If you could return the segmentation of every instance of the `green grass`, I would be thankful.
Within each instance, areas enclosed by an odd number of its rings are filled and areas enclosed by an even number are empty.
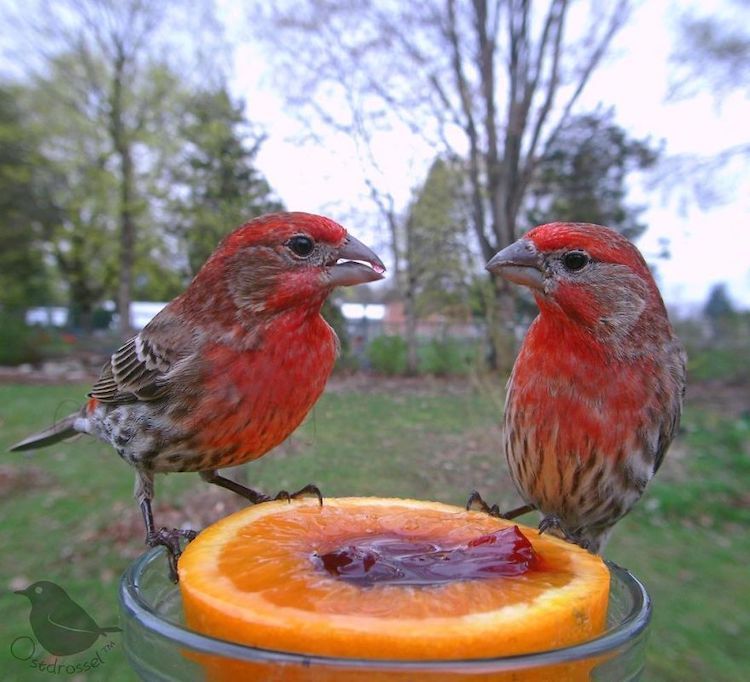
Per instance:
[[[654,614],[649,654],[648,679],[681,682],[685,680],[737,681],[749,679],[750,657],[746,644],[750,631],[750,514],[750,416],[729,417],[688,407],[684,419],[684,433],[673,457],[666,457],[664,468],[651,484],[645,498],[616,530],[606,555],[642,578],[654,600]]]
[[[707,408],[687,410],[685,431],[640,505],[617,529],[606,555],[641,577],[656,602],[646,679],[668,681],[703,679],[722,682],[746,679],[750,655],[744,644],[750,634],[750,539],[746,530],[750,523],[750,418],[719,416]],[[302,428],[274,454],[246,467],[249,484],[265,490],[294,489],[314,480],[327,495],[360,495],[408,496],[462,503],[472,488],[479,487],[487,499],[509,505],[516,501],[499,452],[499,400],[446,383],[402,384],[393,382],[326,393]],[[103,625],[117,621],[116,592],[121,571],[142,549],[142,532],[132,498],[132,471],[110,449],[85,437],[28,454],[2,453],[0,461],[0,510],[4,551],[0,556],[0,664],[3,681],[37,679],[39,674],[10,656],[9,647],[14,638],[30,634],[27,600],[12,591],[42,578],[58,582]],[[85,387],[0,386],[0,449],[75,409],[85,392]],[[157,524],[169,513],[173,519],[200,517],[205,510],[195,508],[208,488],[195,475],[179,474],[157,479]],[[107,654],[105,667],[79,678],[85,680],[132,680],[117,635],[113,636],[118,648]]]

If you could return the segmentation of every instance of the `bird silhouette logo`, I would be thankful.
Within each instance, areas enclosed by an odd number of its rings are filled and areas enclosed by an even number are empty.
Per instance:
[[[72,599],[62,587],[52,582],[43,580],[35,582],[24,589],[14,593],[26,596],[31,601],[31,609],[29,617],[30,626],[39,644],[52,655],[65,656],[78,653],[87,649],[100,637],[115,632],[122,632],[119,627],[100,627],[90,615],[77,603]]]

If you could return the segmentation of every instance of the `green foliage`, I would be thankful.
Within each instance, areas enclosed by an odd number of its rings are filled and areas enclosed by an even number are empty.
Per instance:
[[[55,297],[46,284],[48,275],[56,277],[83,328],[90,329],[92,313],[103,300],[116,298],[123,262],[121,235],[123,199],[120,163],[109,134],[109,105],[106,91],[97,86],[108,81],[108,64],[91,53],[83,63],[79,52],[74,50],[48,58],[45,71],[24,87],[0,89],[0,306],[7,308],[47,303]],[[137,229],[131,296],[136,299],[169,300],[178,294],[225,234],[252,217],[283,208],[252,164],[261,141],[245,120],[242,104],[231,101],[224,87],[193,92],[166,66],[152,64],[141,69],[121,104],[130,112],[141,102],[141,120],[129,122],[128,142],[134,157],[133,186],[127,208]],[[47,269],[42,254],[55,265]]]
[[[190,274],[195,274],[214,249],[223,236],[246,221],[263,214],[284,209],[282,203],[273,196],[270,186],[253,164],[263,138],[251,131],[244,115],[242,102],[233,102],[225,87],[216,89],[190,93],[185,96],[178,133],[183,144],[171,168],[171,191],[169,205],[175,217],[170,230],[185,244]]]
[[[748,346],[734,348],[717,346],[705,348],[699,348],[692,351],[688,350],[688,373],[690,378],[701,381],[707,381],[718,380],[739,383],[750,382],[750,350]]]
[[[597,112],[572,118],[548,144],[537,166],[530,190],[531,207],[527,215],[531,225],[555,221],[573,221],[594,223],[608,226],[619,231],[632,240],[646,230],[646,225],[637,221],[642,209],[625,204],[627,192],[626,179],[631,171],[646,169],[656,162],[659,152],[646,140],[632,140],[624,130],[614,122],[612,112]]]
[[[476,357],[477,349],[476,345],[467,341],[447,336],[440,338],[433,338],[421,341],[417,348],[418,360],[417,373],[439,376],[458,376],[467,374]],[[401,376],[407,374],[407,343],[401,335],[383,335],[372,340],[367,350],[367,356],[372,369],[378,373],[390,376]]]
[[[468,342],[449,337],[431,339],[419,348],[419,372],[441,376],[453,376],[467,374],[476,356],[477,348]]]
[[[383,335],[374,339],[370,344],[367,351],[367,355],[373,371],[387,375],[402,375],[406,373],[407,365],[407,345],[403,337],[396,335]]]
[[[432,313],[465,310],[468,298],[468,281],[471,268],[471,256],[468,249],[468,223],[465,207],[464,187],[465,171],[459,162],[439,157],[431,165],[426,179],[410,208],[405,226],[407,247],[406,251],[408,284],[413,290],[416,317],[424,317]]]
[[[49,294],[48,274],[43,259],[41,244],[41,221],[52,211],[51,202],[45,187],[39,180],[43,173],[44,159],[39,155],[38,140],[24,120],[24,113],[18,104],[19,88],[0,86],[0,310],[18,310],[44,301]]]
[[[35,333],[33,329],[26,326],[21,316],[0,313],[0,365],[13,366],[25,363],[33,363],[38,361],[42,358],[35,337]]]
[[[159,235],[152,235],[147,239],[143,240],[138,250],[137,271],[133,288],[133,299],[144,301],[169,301],[183,291],[187,283],[185,274],[175,261],[179,262],[182,260],[169,253],[167,245],[160,240]]]
[[[34,364],[50,358],[63,356],[70,351],[70,343],[76,339],[62,334],[59,330],[34,326],[30,327],[26,325],[22,315],[9,313],[0,311],[0,366],[15,366],[27,363]]]
[[[55,211],[46,215],[43,224],[44,241],[55,262],[57,276],[62,280],[69,303],[78,309],[83,328],[90,328],[90,315],[100,300],[114,297],[118,267],[117,230],[118,185],[116,169],[111,162],[111,150],[101,109],[107,104],[103,94],[92,92],[88,81],[91,75],[81,64],[76,53],[65,53],[50,60],[45,74],[24,90],[20,99],[29,122],[38,136],[47,165],[45,177],[40,179],[49,189]],[[93,59],[89,67],[96,74],[104,67]],[[88,97],[72,97],[71,92],[90,92]]]
[[[105,330],[110,327],[113,319],[113,311],[102,308],[97,308],[93,311],[91,319],[92,329],[97,330]]]
[[[677,333],[686,348],[688,359],[688,373],[689,381],[724,381],[739,384],[745,382],[750,383],[750,313],[735,312],[729,316],[679,321],[675,325]]]
[[[711,289],[703,310],[703,314],[708,318],[715,321],[731,317],[734,313],[734,307],[728,293],[727,288],[725,283],[717,283]]]

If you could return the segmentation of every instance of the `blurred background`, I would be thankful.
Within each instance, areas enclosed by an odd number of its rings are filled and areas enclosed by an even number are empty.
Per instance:
[[[386,494],[463,502],[474,487],[501,506],[518,504],[500,449],[503,387],[520,341],[536,310],[530,297],[489,277],[482,265],[535,224],[566,219],[605,224],[634,239],[651,265],[689,357],[689,385],[682,431],[642,502],[618,528],[606,555],[637,573],[656,599],[647,680],[745,680],[750,663],[744,640],[750,635],[750,256],[750,1],[642,2],[570,0],[289,1],[1,0],[0,20],[0,450],[76,408],[106,357],[183,289],[224,234],[255,216],[282,209],[328,214],[377,251],[389,267],[385,282],[336,293],[323,312],[339,333],[343,351],[329,389],[302,428],[273,455],[235,474],[269,491],[317,482],[326,494]],[[35,453],[1,457],[0,656],[4,679],[33,679],[38,672],[13,656],[9,644],[29,631],[26,601],[12,592],[40,579],[56,580],[103,622],[116,618],[116,583],[127,562],[142,551],[140,517],[131,499],[131,471],[104,446],[83,439]],[[157,522],[201,527],[238,506],[238,501],[185,475],[157,480]],[[133,679],[118,648],[103,669],[79,679]]]

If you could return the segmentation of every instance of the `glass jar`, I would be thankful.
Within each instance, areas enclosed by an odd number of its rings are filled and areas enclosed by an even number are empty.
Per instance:
[[[606,630],[600,637],[578,645],[530,654],[488,659],[449,661],[399,661],[348,659],[306,655],[259,649],[210,637],[188,630],[184,624],[179,587],[169,581],[163,550],[158,548],[145,553],[129,567],[120,582],[120,605],[124,648],[131,667],[143,680],[185,682],[204,680],[292,680],[296,682],[413,681],[453,680],[511,682],[576,682],[585,680],[623,682],[640,679],[644,667],[647,632],[651,614],[651,601],[643,585],[625,569],[609,562],[611,582]]]

